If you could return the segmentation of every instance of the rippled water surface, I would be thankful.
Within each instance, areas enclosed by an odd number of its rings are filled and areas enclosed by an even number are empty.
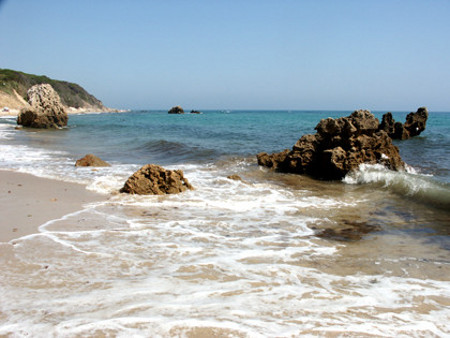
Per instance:
[[[258,167],[254,155],[261,151],[273,152],[291,147],[302,134],[314,132],[314,127],[322,117],[348,116],[349,112],[217,112],[194,115],[175,116],[159,112],[134,112],[123,114],[71,116],[68,130],[36,132],[14,130],[12,120],[0,120],[0,164],[4,168],[86,184],[88,188],[105,194],[105,201],[89,205],[83,210],[42,225],[38,234],[0,244],[0,335],[27,336],[175,336],[202,337],[221,336],[244,337],[271,336],[445,336],[450,334],[449,175],[449,113],[431,114],[426,133],[415,139],[398,143],[402,157],[417,173],[393,173],[374,166],[365,167],[340,182],[322,182],[299,176],[274,173]],[[116,193],[130,174],[145,162],[161,164],[170,169],[181,168],[196,190],[172,196],[124,196]],[[113,164],[111,168],[74,168],[74,159],[93,152]],[[226,178],[232,174],[240,174],[242,181]],[[394,117],[402,121],[406,113],[398,113]]]

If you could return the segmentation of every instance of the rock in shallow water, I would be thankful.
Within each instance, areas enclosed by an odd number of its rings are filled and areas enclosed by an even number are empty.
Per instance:
[[[28,100],[30,107],[24,108],[20,111],[17,120],[17,124],[22,125],[25,127],[38,128],[60,128],[66,126],[68,121],[68,116],[57,92],[52,87],[50,84],[39,84],[31,87],[27,92]]]
[[[341,179],[350,171],[358,168],[360,164],[365,163],[375,164],[380,163],[393,170],[404,170],[404,163],[399,155],[398,148],[392,144],[392,140],[384,130],[378,131],[379,121],[368,110],[357,110],[349,116],[336,119],[329,118],[321,120],[315,128],[318,132],[313,135],[305,135],[300,138],[291,150],[287,149],[279,153],[270,154],[264,153],[257,154],[258,164],[283,172],[309,175],[315,178],[328,180]]]
[[[77,160],[75,164],[75,166],[83,166],[102,167],[108,167],[111,165],[98,157],[92,154],[87,154],[82,158]]]
[[[415,113],[411,112],[411,113],[407,115],[405,123],[397,122],[394,120],[392,114],[389,112],[383,115],[379,130],[384,130],[393,139],[398,139],[403,140],[408,139],[412,137],[420,135],[425,129],[429,113],[426,107],[420,107]]]
[[[182,170],[167,170],[157,165],[151,164],[147,164],[134,173],[133,175],[129,177],[120,192],[123,193],[146,195],[152,194],[152,195],[175,194],[188,190],[193,190],[192,186],[185,177]]]
[[[184,111],[182,107],[180,106],[175,106],[171,108],[168,112],[170,114],[184,114]]]

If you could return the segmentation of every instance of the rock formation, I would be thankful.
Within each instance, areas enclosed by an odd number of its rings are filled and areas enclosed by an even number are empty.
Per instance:
[[[29,107],[21,109],[17,119],[17,123],[25,127],[38,128],[60,128],[66,126],[68,121],[68,116],[63,105],[61,104],[60,97],[50,84],[39,84],[31,87],[27,92]]]
[[[202,114],[200,111],[196,110],[191,110],[191,112],[189,113],[194,114]]]
[[[168,112],[170,114],[184,114],[184,111],[182,107],[180,106],[174,106],[176,107],[172,107]]]
[[[111,112],[116,110],[104,106],[101,101],[89,93],[78,84],[70,82],[52,79],[44,75],[29,74],[14,70],[0,68],[0,107],[7,106],[13,110],[19,110],[28,106],[27,99],[27,91],[33,86],[39,84],[50,84],[58,94],[62,104],[66,109],[69,114],[72,110],[74,113],[81,112]]]
[[[392,140],[384,130],[378,131],[379,121],[368,110],[359,110],[354,112],[349,116],[336,119],[329,118],[321,120],[315,128],[317,133],[302,136],[293,147],[292,150],[287,149],[279,153],[270,154],[264,153],[257,154],[258,164],[286,173],[306,174],[315,178],[328,180],[341,179],[350,171],[358,168],[360,164],[365,163],[375,164],[380,163],[393,170],[404,170],[404,163],[400,157],[397,147],[392,144]]]
[[[92,154],[87,154],[82,158],[77,160],[75,164],[75,166],[82,166],[101,167],[107,167],[111,165],[98,157]]]
[[[133,175],[129,177],[120,192],[123,193],[146,195],[152,194],[153,195],[174,194],[182,192],[188,189],[193,190],[192,186],[184,176],[183,171],[179,170],[167,170],[157,165],[151,164],[147,164],[134,173]]]
[[[397,122],[393,119],[392,114],[389,112],[383,115],[382,120],[380,124],[379,129],[385,131],[393,139],[397,139],[404,140],[418,135],[425,130],[426,124],[428,117],[428,111],[426,107],[421,107],[415,113],[411,112],[411,113],[407,115],[405,123]]]

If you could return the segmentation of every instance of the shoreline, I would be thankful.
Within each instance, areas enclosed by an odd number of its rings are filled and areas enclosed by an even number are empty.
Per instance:
[[[60,181],[52,179],[38,177],[28,174],[4,170],[0,170],[0,221],[0,242],[8,242],[12,240],[39,232],[39,227],[49,221],[60,218],[66,215],[83,209],[83,206],[89,203],[105,200],[107,198],[100,194],[86,190],[85,186],[80,184]]]
[[[102,110],[97,109],[79,108],[70,107],[66,107],[66,111],[68,115],[78,115],[82,114],[99,113],[123,113],[128,112],[131,110],[119,109],[114,109],[110,108]],[[20,109],[12,109],[12,108],[7,111],[3,111],[1,106],[0,108],[0,117],[17,117],[20,112]]]

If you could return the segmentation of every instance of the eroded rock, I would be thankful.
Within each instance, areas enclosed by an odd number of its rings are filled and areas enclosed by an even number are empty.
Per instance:
[[[188,190],[193,190],[192,186],[184,175],[182,170],[167,170],[160,166],[152,164],[147,164],[141,168],[128,178],[120,192],[123,193],[145,195],[152,195],[175,194]]]
[[[61,128],[67,125],[68,117],[66,110],[62,104],[58,93],[54,90],[50,84],[39,84],[31,87],[27,92],[29,107],[21,109],[17,119],[17,123],[25,127],[38,128]]]
[[[270,154],[264,153],[257,154],[258,164],[286,173],[306,174],[315,178],[328,180],[341,179],[350,171],[358,168],[360,164],[365,163],[375,164],[380,163],[393,170],[404,170],[404,163],[399,154],[397,147],[392,144],[392,140],[384,130],[378,130],[379,122],[368,110],[357,110],[349,116],[336,119],[329,118],[321,120],[314,129],[318,132],[313,135],[305,135],[300,138],[291,150],[287,149],[279,153]]]
[[[411,113],[407,115],[405,123],[397,122],[394,120],[392,114],[389,112],[383,115],[381,125],[380,123],[379,130],[385,131],[393,139],[397,139],[404,140],[421,134],[425,130],[428,117],[428,111],[426,107],[420,107],[415,113],[411,112]]]
[[[87,167],[85,166],[98,167],[107,167],[111,165],[98,157],[92,154],[87,154],[82,158],[77,160],[75,164],[75,166],[82,166]]]
[[[182,107],[180,106],[175,106],[171,108],[168,112],[170,114],[184,114],[184,111]]]

